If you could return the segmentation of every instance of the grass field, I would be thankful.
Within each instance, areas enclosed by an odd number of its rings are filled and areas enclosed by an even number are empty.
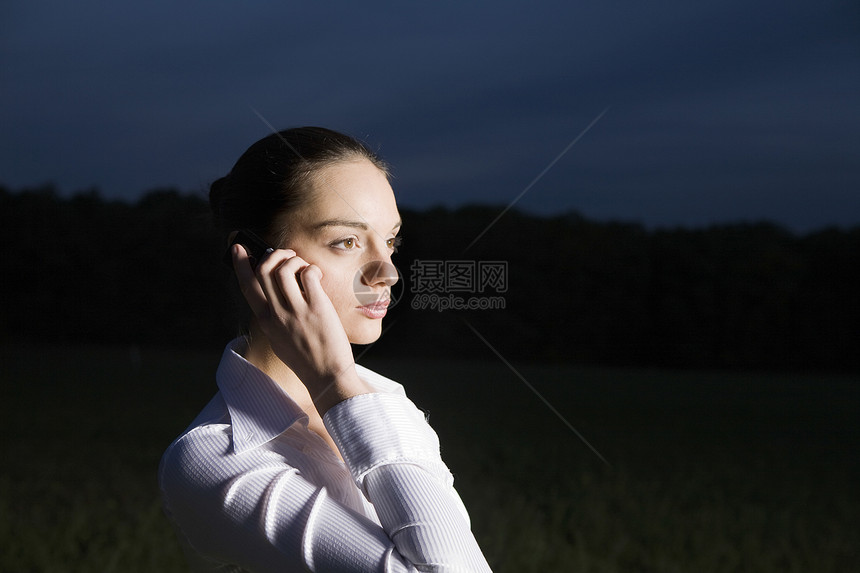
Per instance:
[[[428,412],[472,517],[475,533],[496,572],[626,571],[684,572],[751,571],[860,571],[860,503],[857,495],[860,395],[857,377],[640,371],[516,365],[521,375],[610,462],[606,466],[516,375],[499,362],[392,361],[372,358],[364,363],[405,383],[412,399]],[[219,348],[209,354],[92,347],[36,349],[1,348],[0,433],[0,572],[153,572],[183,571],[182,557],[158,502],[155,472],[160,453],[212,395]]]

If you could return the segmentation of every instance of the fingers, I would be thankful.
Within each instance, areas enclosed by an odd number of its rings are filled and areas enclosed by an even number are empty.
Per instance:
[[[237,244],[231,247],[231,251],[234,270],[236,273],[241,292],[245,298],[255,315],[259,316],[266,311],[268,304],[268,300],[251,266],[248,254],[241,245]]]
[[[300,257],[292,249],[281,249],[274,252],[258,267],[257,277],[269,297],[270,302],[280,304],[284,309],[295,310],[307,304],[302,291],[302,287],[299,276],[302,270],[308,266],[307,262]]]
[[[285,311],[294,311],[307,304],[300,277],[310,265],[290,249],[279,249],[274,251],[259,264],[255,272],[251,267],[248,255],[240,245],[235,245],[232,252],[234,265],[242,292],[257,317],[262,319],[267,316],[280,315]],[[314,270],[307,276],[316,278],[316,286],[321,290],[319,283],[321,272],[314,266]]]
[[[303,286],[301,280],[302,272],[309,264],[305,260],[298,256],[292,251],[286,251],[293,256],[279,266],[273,274],[277,279],[281,292],[290,308],[304,307],[307,303],[303,290]]]
[[[323,289],[321,284],[322,272],[316,265],[310,264],[303,268],[300,273],[300,277],[301,283],[304,288],[304,295],[309,305],[314,306],[320,301],[324,300],[328,300],[328,297]]]

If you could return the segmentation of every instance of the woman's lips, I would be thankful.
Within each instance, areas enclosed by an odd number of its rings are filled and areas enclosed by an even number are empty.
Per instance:
[[[386,315],[388,306],[391,300],[385,299],[366,305],[357,308],[367,317],[373,319],[381,319]]]

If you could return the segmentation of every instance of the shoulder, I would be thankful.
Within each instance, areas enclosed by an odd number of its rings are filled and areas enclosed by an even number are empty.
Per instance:
[[[159,480],[162,490],[166,493],[178,493],[195,489],[221,479],[222,470],[232,451],[232,427],[228,424],[207,423],[190,428],[171,443],[162,456],[159,468]]]
[[[233,451],[233,427],[226,404],[221,394],[217,393],[192,422],[166,449],[160,461],[158,473],[159,485],[166,498],[175,498],[197,492],[203,487],[212,487],[223,480],[229,472],[227,468]]]

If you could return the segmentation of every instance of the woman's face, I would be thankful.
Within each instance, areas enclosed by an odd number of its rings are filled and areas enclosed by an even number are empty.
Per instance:
[[[391,262],[401,224],[392,189],[384,173],[365,158],[331,164],[317,171],[311,179],[308,201],[285,218],[287,241],[282,247],[292,248],[303,259],[318,266],[323,274],[321,284],[336,309],[350,342],[358,344],[374,342],[381,335],[381,323],[390,299],[391,288],[398,276]]]

